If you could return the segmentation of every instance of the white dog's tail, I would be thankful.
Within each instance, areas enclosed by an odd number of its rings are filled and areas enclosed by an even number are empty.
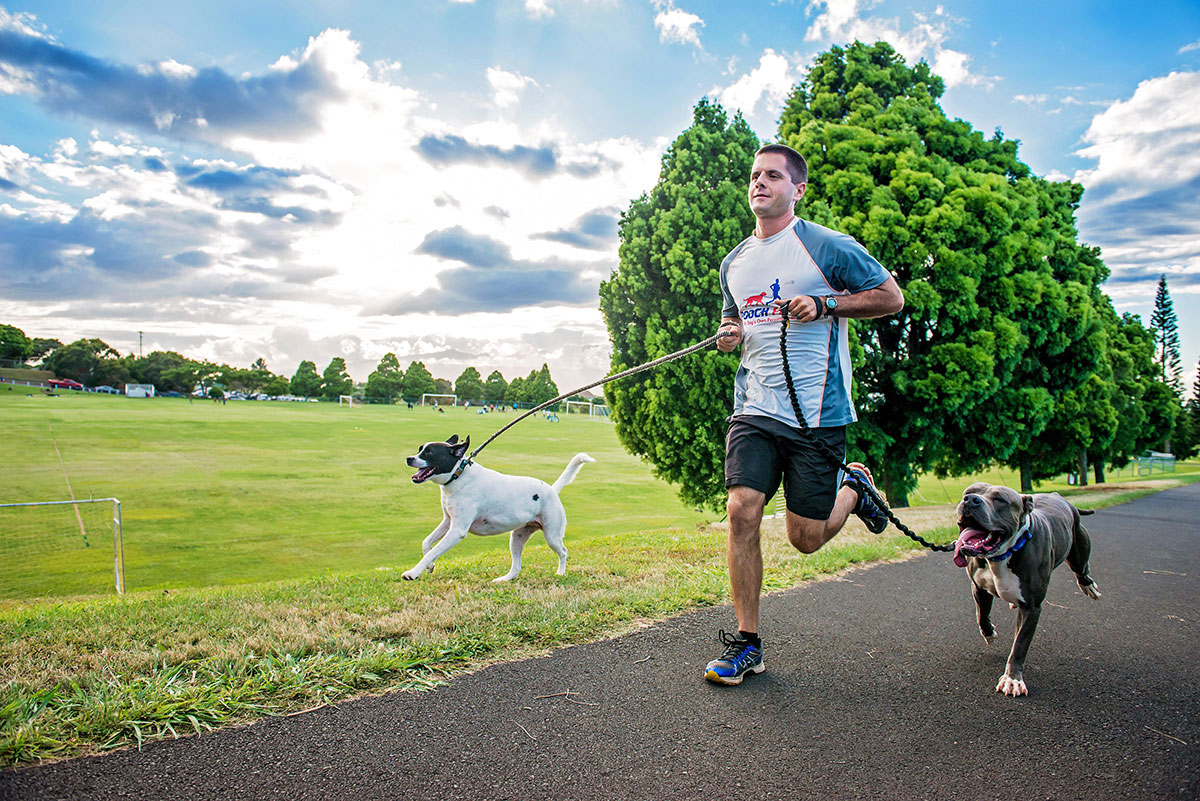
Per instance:
[[[558,479],[552,485],[556,493],[560,491],[574,480],[584,463],[596,461],[596,460],[585,453],[579,453],[571,460]]]

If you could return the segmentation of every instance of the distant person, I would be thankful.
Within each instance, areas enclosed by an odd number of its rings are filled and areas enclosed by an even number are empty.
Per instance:
[[[762,570],[760,527],[765,505],[783,482],[787,507],[786,528],[790,543],[805,554],[817,551],[841,530],[850,514],[858,515],[872,532],[882,531],[888,521],[864,489],[874,484],[869,469],[857,462],[846,475],[801,431],[784,380],[779,342],[782,313],[795,322],[788,329],[789,363],[800,407],[813,436],[845,459],[846,426],[857,419],[850,395],[851,385],[848,320],[873,318],[899,312],[905,300],[894,278],[855,239],[795,216],[795,206],[807,189],[808,166],[800,153],[783,145],[766,145],[756,152],[748,187],[748,203],[756,219],[755,232],[726,255],[719,272],[723,303],[719,332],[732,332],[734,336],[717,340],[719,350],[729,352],[742,345],[741,363],[735,376],[734,405],[726,440],[725,483],[728,490],[728,559],[731,593],[739,627],[737,636],[719,632],[725,652],[706,666],[705,678],[721,684],[740,684],[746,673],[763,671],[763,648],[758,628]]]

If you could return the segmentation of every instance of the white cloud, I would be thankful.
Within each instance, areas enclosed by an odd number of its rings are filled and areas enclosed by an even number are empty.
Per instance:
[[[1031,107],[1036,107],[1044,104],[1049,100],[1049,96],[1043,93],[1029,95],[1021,94],[1014,95],[1013,99],[1014,101],[1023,103]]]
[[[497,67],[489,67],[486,72],[488,82],[491,87],[493,103],[497,106],[502,108],[514,105],[519,101],[521,93],[528,86],[538,87],[537,81],[530,77],[516,73],[506,71]]]
[[[1172,291],[1200,292],[1200,72],[1174,72],[1141,82],[1130,98],[1117,101],[1095,116],[1083,138],[1087,145],[1075,154],[1097,162],[1094,168],[1078,171],[1073,179],[1086,187],[1080,210],[1080,226],[1084,239],[1102,247],[1105,261],[1114,273],[1109,285],[1115,297],[1125,292],[1143,292],[1162,272],[1172,276]]]
[[[800,64],[768,47],[760,57],[758,64],[755,68],[739,77],[735,82],[725,87],[715,87],[709,92],[727,109],[740,109],[747,117],[755,114],[760,105],[765,105],[766,110],[774,112],[786,99],[791,90],[802,78]]]
[[[809,12],[821,8],[806,34],[806,40],[844,44],[857,40],[870,44],[880,40],[887,41],[910,62],[925,59],[934,71],[944,79],[947,86],[966,85],[992,88],[1000,78],[972,72],[970,55],[946,46],[954,19],[939,5],[931,15],[913,12],[914,24],[905,30],[897,18],[886,19],[868,16],[869,10],[879,4],[877,0],[815,0],[809,4]]]
[[[704,20],[699,16],[675,7],[672,0],[654,0],[655,9],[659,10],[655,17],[654,24],[659,33],[660,42],[667,44],[689,44],[696,48],[701,48],[699,28],[706,26]]]
[[[1200,50],[1200,38],[1197,41],[1187,44],[1181,47],[1178,51],[1179,54]]]

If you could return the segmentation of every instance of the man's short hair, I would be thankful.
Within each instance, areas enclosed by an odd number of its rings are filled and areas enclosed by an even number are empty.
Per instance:
[[[808,165],[803,156],[795,150],[785,145],[779,144],[768,144],[761,147],[756,151],[755,156],[767,153],[781,154],[786,158],[790,175],[794,184],[807,183],[808,175]]]

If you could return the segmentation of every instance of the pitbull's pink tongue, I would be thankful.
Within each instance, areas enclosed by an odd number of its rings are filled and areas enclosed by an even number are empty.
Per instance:
[[[966,557],[961,554],[961,550],[965,547],[975,550],[980,543],[986,540],[988,535],[984,532],[970,528],[965,528],[960,532],[960,536],[955,543],[955,554],[953,560],[956,566],[965,567],[967,563]]]

